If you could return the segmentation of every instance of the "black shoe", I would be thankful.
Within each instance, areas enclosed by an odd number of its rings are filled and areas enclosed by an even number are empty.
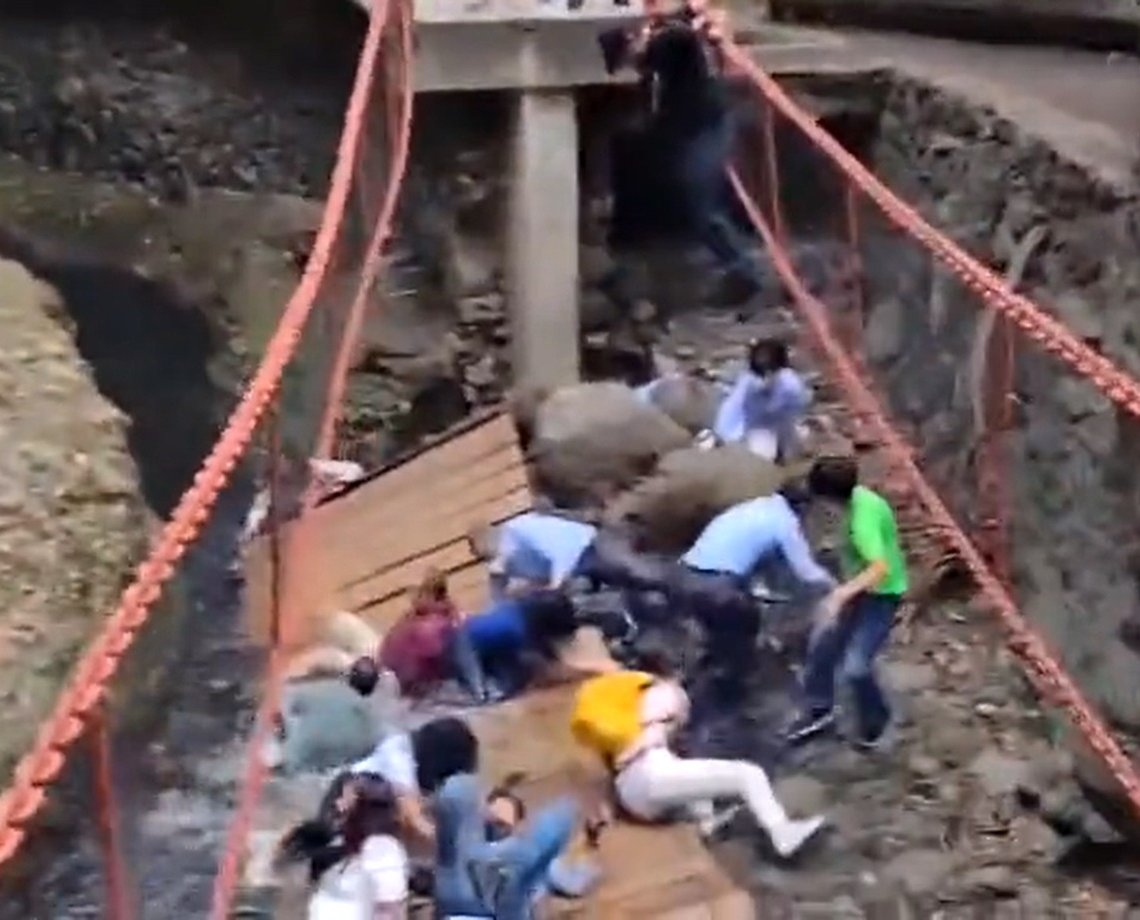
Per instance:
[[[785,732],[785,740],[792,744],[800,743],[831,729],[835,723],[835,716],[833,710],[826,710],[806,713],[792,722]]]

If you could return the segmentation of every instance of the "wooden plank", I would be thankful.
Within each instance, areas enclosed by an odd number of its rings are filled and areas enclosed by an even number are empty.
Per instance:
[[[488,589],[485,567],[473,558],[465,534],[474,525],[511,516],[531,505],[524,464],[510,419],[499,418],[468,431],[324,505],[313,513],[303,556],[291,562],[286,589],[297,593],[317,612],[334,604],[354,609],[383,631],[408,609],[409,593],[430,565],[449,571],[449,588],[462,612],[474,612],[486,604]],[[747,893],[738,888],[689,827],[680,825],[649,827],[620,822],[604,834],[598,855],[607,881],[595,895],[580,902],[549,899],[543,906],[543,916],[653,920],[744,920],[756,914]],[[575,688],[568,685],[532,691],[521,698],[475,712],[469,718],[482,746],[481,772],[490,784],[521,770],[527,777],[519,791],[533,810],[558,796],[579,793],[587,775],[568,729]],[[248,600],[265,617],[269,594],[268,541],[261,540],[247,554]]]
[[[294,539],[302,549],[288,556],[289,564],[282,576],[290,641],[302,644],[312,636],[320,617],[339,607],[360,608],[383,629],[406,609],[406,600],[398,596],[419,581],[426,568],[440,557],[422,563],[417,557],[441,552],[449,543],[463,541],[463,553],[453,547],[442,556],[447,568],[459,571],[475,563],[465,546],[467,532],[476,525],[509,517],[531,506],[525,466],[510,417],[498,416],[363,484],[310,513],[303,536],[295,525],[283,528],[280,539],[284,548]],[[252,636],[267,642],[271,617],[272,571],[269,538],[263,537],[253,542],[245,554],[246,604]],[[479,609],[486,602],[486,583],[469,575],[469,581],[456,584],[457,600],[465,610]]]

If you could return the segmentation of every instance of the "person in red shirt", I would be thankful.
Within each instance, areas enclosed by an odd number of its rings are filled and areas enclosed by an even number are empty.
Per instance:
[[[423,696],[453,674],[451,654],[459,621],[459,613],[449,594],[446,576],[437,570],[429,570],[413,596],[411,610],[388,631],[381,643],[378,656],[381,665],[395,673],[403,695]]]

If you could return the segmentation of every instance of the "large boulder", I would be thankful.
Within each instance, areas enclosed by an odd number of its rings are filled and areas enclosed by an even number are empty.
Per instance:
[[[712,428],[718,408],[725,394],[713,381],[702,380],[685,373],[674,373],[661,378],[650,392],[650,403],[692,434]]]
[[[792,476],[791,471],[753,454],[739,445],[729,445],[707,450],[691,447],[676,451],[663,458],[655,473],[609,503],[604,517],[611,526],[631,526],[642,549],[661,553],[679,554],[685,551],[714,516],[734,504],[762,495],[772,494]]]
[[[640,401],[631,389],[619,383],[601,382],[572,385],[555,391],[542,402],[535,413],[528,447],[539,489],[560,505],[572,507],[592,504],[628,487],[653,470],[661,457],[688,444],[691,439],[689,433],[656,408]]]

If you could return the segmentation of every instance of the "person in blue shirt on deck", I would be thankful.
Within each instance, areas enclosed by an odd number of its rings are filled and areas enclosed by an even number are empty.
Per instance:
[[[810,589],[823,595],[835,585],[832,576],[815,560],[796,513],[786,497],[779,493],[736,504],[716,516],[706,527],[689,550],[681,557],[680,573],[673,591],[680,606],[704,625],[709,663],[721,679],[717,681],[725,693],[739,693],[739,683],[749,670],[761,624],[758,606],[751,592],[751,580],[760,564],[775,556],[781,556],[794,575]]]
[[[562,592],[550,589],[536,589],[514,597],[506,597],[495,601],[484,611],[466,618],[459,626],[460,638],[453,646],[457,675],[467,691],[479,702],[491,702],[519,693],[545,665],[557,663],[559,646],[573,637],[579,626],[573,604]]]
[[[477,530],[469,537],[475,557],[488,560],[493,594],[497,600],[530,587],[559,587],[575,572],[588,548],[592,546],[597,536],[597,528],[585,523],[557,515],[534,511],[529,511],[511,518],[497,526]]]
[[[770,338],[753,341],[749,348],[748,367],[740,374],[731,390],[719,407],[713,431],[721,443],[745,443],[750,450],[768,459],[786,459],[797,450],[799,442],[798,426],[811,402],[812,390],[790,363],[787,344]]]

